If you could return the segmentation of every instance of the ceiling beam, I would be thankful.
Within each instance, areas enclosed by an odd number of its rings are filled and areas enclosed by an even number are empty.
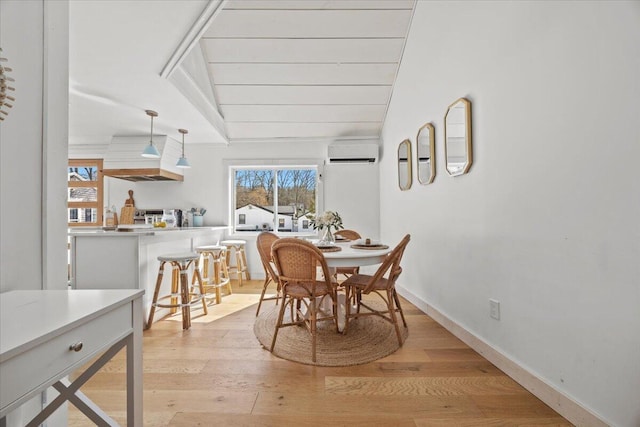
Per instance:
[[[161,77],[168,78],[181,63],[192,49],[198,44],[200,39],[207,30],[217,15],[223,8],[227,0],[210,0],[210,1],[192,27],[187,33],[166,64],[160,74]]]

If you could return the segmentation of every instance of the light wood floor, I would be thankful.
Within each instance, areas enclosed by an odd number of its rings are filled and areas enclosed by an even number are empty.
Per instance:
[[[405,300],[403,306],[409,327],[409,336],[403,347],[394,354],[369,364],[340,368],[314,367],[286,361],[273,356],[259,344],[252,331],[261,282],[250,281],[242,287],[234,286],[234,295],[224,296],[221,305],[211,305],[207,316],[194,309],[191,330],[182,332],[180,316],[165,318],[144,333],[144,425],[149,426],[503,426],[567,426],[571,424],[431,319]],[[123,351],[83,387],[82,391],[118,422],[125,426],[125,360]],[[80,413],[70,406],[69,426],[84,426],[92,424]],[[274,303],[269,301],[264,309],[269,309]]]

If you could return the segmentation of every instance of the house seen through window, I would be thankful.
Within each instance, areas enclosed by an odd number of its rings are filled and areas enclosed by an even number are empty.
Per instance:
[[[103,197],[102,194],[103,189],[102,164],[102,159],[74,159],[69,161],[68,166],[68,222],[69,226],[98,226],[102,225]]]
[[[273,231],[284,232],[302,232],[310,230],[309,223],[310,215],[315,214],[317,199],[317,167],[235,167],[231,169],[233,179],[234,231],[241,232]]]

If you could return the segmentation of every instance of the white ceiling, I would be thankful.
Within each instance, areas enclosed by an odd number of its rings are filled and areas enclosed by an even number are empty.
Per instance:
[[[150,123],[144,109],[155,109],[160,115],[154,122],[154,131],[178,138],[177,128],[190,129],[186,142],[222,143],[289,138],[331,140],[379,137],[414,8],[414,0],[240,0],[220,1],[140,0],[121,2],[93,0],[72,0],[70,8],[70,144],[107,144],[113,135],[148,135]],[[172,59],[183,58],[185,63],[178,65],[176,75],[188,67],[188,81],[197,80],[202,91],[198,96],[174,85],[176,76],[160,77],[161,73]],[[215,116],[225,119],[217,130]]]

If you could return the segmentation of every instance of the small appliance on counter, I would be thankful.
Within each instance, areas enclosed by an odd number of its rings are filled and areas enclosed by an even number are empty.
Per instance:
[[[166,223],[166,227],[171,228],[173,228],[177,226],[177,221],[176,216],[173,209],[163,209],[163,214],[160,221]]]
[[[167,227],[180,227],[182,224],[182,211],[178,209],[139,209],[137,207],[134,216],[134,224],[152,224],[165,221]]]

